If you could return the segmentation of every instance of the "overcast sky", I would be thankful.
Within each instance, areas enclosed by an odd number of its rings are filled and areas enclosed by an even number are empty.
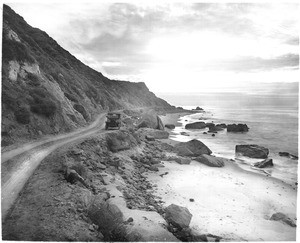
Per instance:
[[[299,64],[299,13],[298,4],[292,3],[270,4],[272,3],[258,4],[254,3],[250,4],[240,3],[229,4],[187,3],[168,4],[155,2],[160,5],[129,3],[84,3],[84,4],[65,2],[53,4],[46,3],[22,4],[9,4],[16,12],[23,16],[28,23],[45,31],[63,47],[89,66],[101,72],[110,78],[124,80],[145,82],[152,91],[157,92],[244,91],[263,83],[278,82],[299,82],[298,68]]]

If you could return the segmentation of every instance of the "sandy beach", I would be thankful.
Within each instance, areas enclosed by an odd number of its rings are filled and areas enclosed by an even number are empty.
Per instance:
[[[193,160],[190,165],[181,165],[172,161],[164,161],[164,168],[159,169],[161,173],[147,173],[148,178],[153,184],[157,184],[156,195],[162,197],[166,207],[173,203],[187,208],[193,215],[190,227],[196,231],[205,234],[210,233],[223,237],[224,239],[236,241],[292,241],[296,240],[296,228],[283,223],[279,221],[273,221],[269,220],[273,213],[282,212],[295,221],[296,219],[297,192],[295,188],[279,180],[256,173],[243,170],[233,161],[225,160],[225,166],[220,168],[209,167]],[[168,116],[168,122],[173,124],[178,117],[174,113],[172,116]],[[169,139],[163,141],[172,144],[178,143]],[[169,173],[162,177],[158,175],[167,172]],[[194,199],[193,203],[189,199]]]

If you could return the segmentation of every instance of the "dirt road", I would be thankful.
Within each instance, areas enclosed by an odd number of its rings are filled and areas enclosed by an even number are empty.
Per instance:
[[[104,129],[105,114],[101,114],[92,124],[87,127],[80,129],[68,134],[59,135],[48,139],[26,144],[21,147],[1,154],[1,203],[2,221],[3,221],[14,202],[17,198],[24,185],[43,159],[52,152],[59,147],[85,138],[96,134],[106,132]]]

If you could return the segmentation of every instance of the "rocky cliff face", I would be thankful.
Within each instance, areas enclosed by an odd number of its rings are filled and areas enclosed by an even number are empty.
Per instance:
[[[2,147],[16,142],[16,138],[30,139],[43,134],[57,133],[69,131],[77,127],[85,125],[92,120],[98,114],[106,110],[127,109],[141,107],[158,107],[169,110],[172,106],[149,91],[144,83],[135,83],[111,80],[79,61],[44,32],[27,24],[23,18],[17,14],[9,7],[4,4],[3,9],[3,40],[2,63]]]

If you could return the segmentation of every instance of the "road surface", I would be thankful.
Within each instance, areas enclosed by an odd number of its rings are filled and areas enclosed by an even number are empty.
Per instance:
[[[2,221],[4,220],[9,210],[18,196],[20,192],[29,178],[33,173],[43,159],[52,152],[58,148],[69,143],[77,141],[99,133],[104,133],[105,114],[101,114],[92,124],[87,127],[79,129],[71,133],[56,136],[40,141],[26,144],[19,148],[8,151],[1,154],[1,165],[2,169],[1,176],[1,203]]]

